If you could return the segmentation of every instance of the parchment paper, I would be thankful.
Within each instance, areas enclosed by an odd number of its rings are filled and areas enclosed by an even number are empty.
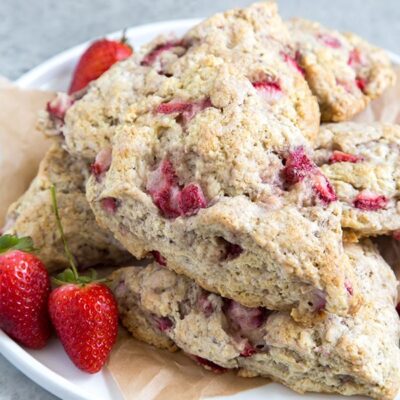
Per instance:
[[[0,180],[1,184],[0,195],[0,229],[3,225],[3,220],[9,204],[18,198],[25,190],[36,173],[39,162],[43,157],[48,147],[48,142],[35,128],[38,110],[44,109],[47,102],[51,96],[49,92],[21,90],[13,86],[3,78],[0,78]]]
[[[181,352],[173,353],[158,350],[146,344],[139,342],[128,336],[122,329],[121,334],[109,360],[108,367],[126,400],[188,400],[192,400],[220,395],[227,395],[266,384],[268,380],[257,378],[238,378],[233,372],[217,375],[198,366]],[[34,130],[36,113],[43,108],[51,94],[39,91],[24,91],[11,87],[0,80],[0,180],[2,184],[0,190],[0,221],[1,225],[6,207],[25,190],[36,171],[39,162],[49,144]],[[381,99],[374,101],[369,108],[355,118],[355,120],[369,122],[373,121],[394,122],[400,123],[400,67],[397,71],[398,78],[396,86],[388,90]]]

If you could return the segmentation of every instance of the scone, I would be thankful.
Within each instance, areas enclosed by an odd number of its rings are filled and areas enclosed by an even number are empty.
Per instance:
[[[285,53],[286,47],[279,43],[289,41],[288,31],[278,14],[275,3],[259,3],[244,9],[229,11],[223,14],[219,14],[201,23],[181,39],[169,37],[160,37],[144,47],[131,58],[114,66],[90,86],[86,95],[81,99],[73,103],[61,120],[51,112],[47,115],[52,117],[53,123],[47,119],[46,129],[52,131],[54,125],[66,124],[61,127],[68,151],[72,154],[92,161],[98,152],[110,143],[117,127],[124,123],[131,104],[140,101],[141,97],[157,93],[160,87],[166,87],[176,79],[180,79],[191,59],[206,55],[214,55],[233,65],[251,80],[254,86],[269,104],[269,112],[283,116],[299,127],[304,136],[312,140],[317,134],[320,118],[318,104],[299,69],[295,67],[289,55]],[[275,40],[264,40],[271,36]],[[203,77],[197,77],[198,82]]]
[[[371,100],[381,95],[386,88],[394,83],[395,75],[387,54],[383,50],[373,46],[354,34],[350,33],[341,34],[336,31],[327,29],[318,23],[296,18],[286,23],[291,35],[296,61],[300,66],[313,93],[317,96],[320,107],[322,120],[326,122],[334,122],[347,120],[365,108]]]
[[[32,236],[35,247],[39,249],[38,255],[50,272],[69,266],[57,227],[50,196],[50,187],[53,183],[56,185],[57,195],[62,223],[69,246],[79,266],[83,268],[98,265],[119,265],[132,260],[131,256],[115,240],[112,235],[98,226],[85,197],[84,186],[87,168],[85,164],[72,158],[61,148],[60,143],[54,143],[48,151],[39,168],[38,174],[32,182],[29,188],[21,198],[11,205],[7,214],[4,232],[21,236]]]
[[[140,258],[152,251],[158,251],[167,259],[168,267],[193,279],[201,286],[249,306],[261,306],[303,314],[318,308],[321,301],[326,303],[326,308],[334,313],[346,314],[357,301],[357,288],[349,291],[347,286],[352,284],[352,272],[342,248],[341,207],[335,202],[336,196],[329,182],[309,157],[305,138],[290,120],[270,112],[270,104],[248,78],[232,65],[211,54],[188,59],[179,79],[172,78],[159,87],[155,94],[140,98],[136,104],[131,105],[127,123],[118,127],[110,147],[98,153],[94,175],[88,180],[87,197],[99,223],[112,231],[117,239],[134,255]]]
[[[400,126],[387,124],[365,124],[350,122],[322,125],[318,138],[314,158],[316,162],[335,188],[336,193],[343,206],[342,226],[358,236],[372,236],[388,234],[400,229]]]
[[[331,314],[317,316],[309,326],[298,325],[287,312],[272,312],[264,308],[247,308],[233,301],[205,291],[187,278],[176,274],[155,263],[143,268],[129,267],[114,272],[112,286],[117,299],[123,324],[135,337],[161,348],[172,350],[181,349],[205,367],[219,373],[226,369],[239,369],[242,376],[264,376],[280,382],[301,393],[309,391],[324,392],[335,392],[347,395],[362,394],[381,400],[394,398],[400,386],[400,353],[399,348],[400,324],[394,305],[397,283],[393,273],[370,242],[366,242],[361,245],[346,245],[346,253],[350,258],[365,302],[353,317],[341,317]]]
[[[183,42],[190,45],[189,52],[202,50],[205,54],[212,54],[222,58],[227,62],[232,64],[251,80],[256,87],[267,95],[273,98],[273,113],[284,115],[294,123],[308,140],[313,141],[318,131],[320,117],[318,104],[311,92],[301,70],[297,64],[288,45],[292,41],[288,30],[278,13],[278,8],[276,2],[261,2],[253,4],[246,8],[229,10],[223,13],[219,13],[207,19],[188,31],[183,38]]]

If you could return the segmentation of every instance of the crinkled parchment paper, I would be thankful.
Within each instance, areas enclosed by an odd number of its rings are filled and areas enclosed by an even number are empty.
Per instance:
[[[227,395],[266,384],[267,380],[256,378],[249,379],[239,378],[232,372],[217,375],[198,366],[181,352],[175,353],[161,351],[133,339],[123,331],[112,353],[108,365],[110,371],[127,400],[148,400],[152,399],[163,400],[192,400],[220,395]],[[1,178],[0,201],[0,224],[8,205],[13,201],[26,189],[35,173],[39,162],[49,144],[34,129],[37,111],[43,109],[50,94],[38,91],[22,91],[0,80],[0,174]],[[396,86],[388,90],[383,97],[372,103],[370,107],[354,119],[367,122],[378,121],[400,123],[400,67],[397,71],[398,78]]]
[[[0,227],[2,226],[4,217],[9,204],[18,198],[26,189],[36,173],[39,162],[43,157],[48,147],[48,142],[35,128],[38,110],[44,109],[47,101],[51,97],[51,93],[47,92],[27,90],[21,90],[13,86],[5,80],[0,78],[0,181],[1,185],[0,194]]]

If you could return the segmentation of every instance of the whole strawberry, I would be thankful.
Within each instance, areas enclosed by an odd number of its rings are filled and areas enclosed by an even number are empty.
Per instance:
[[[79,276],[74,258],[70,251],[64,235],[58,210],[54,185],[51,189],[52,200],[57,224],[64,244],[65,252],[70,262],[71,267],[58,275],[54,282],[60,286],[51,292],[48,305],[51,320],[59,338],[70,358],[79,369],[89,373],[95,373],[101,370],[105,363],[116,340],[118,331],[118,311],[116,301],[110,289],[100,280],[96,280],[95,271],[92,271],[92,276]]]
[[[116,340],[118,328],[118,314],[117,305],[112,293],[108,287],[103,284],[95,283],[82,284],[76,283],[71,283],[62,286],[52,291],[49,301],[49,310],[52,322],[66,352],[77,367],[82,370],[89,373],[96,373],[103,367]]]
[[[82,55],[74,72],[73,78],[69,90],[69,94],[79,91],[86,87],[88,83],[98,78],[114,64],[129,57],[133,52],[132,48],[125,42],[124,35],[121,41],[102,39],[93,42],[86,51]]]
[[[50,335],[50,326],[47,305],[50,289],[50,279],[48,273],[43,264],[35,255],[25,252],[33,250],[31,238],[20,238],[10,235],[0,236],[0,327],[11,337],[26,347],[37,349],[44,347]]]

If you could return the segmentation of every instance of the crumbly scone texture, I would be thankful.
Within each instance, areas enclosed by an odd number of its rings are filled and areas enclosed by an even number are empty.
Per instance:
[[[315,308],[317,299],[326,298],[328,310],[345,315],[358,301],[356,286],[352,296],[345,287],[345,281],[352,282],[351,269],[343,252],[339,205],[334,203],[329,183],[316,166],[311,166],[307,153],[307,143],[299,130],[290,120],[270,112],[270,103],[236,67],[213,55],[200,54],[187,59],[179,80],[172,77],[157,89],[156,94],[143,97],[130,107],[129,121],[118,127],[112,142],[112,164],[99,176],[88,179],[87,197],[99,223],[112,231],[116,238],[137,258],[155,250],[165,257],[169,268],[189,276],[202,286],[250,306],[262,305],[274,309],[291,309],[302,315]],[[175,210],[188,206],[180,201],[190,203],[191,210],[177,215]],[[300,164],[288,174],[288,159]],[[289,182],[286,175],[294,175]]]
[[[343,206],[342,226],[360,236],[373,236],[389,234],[400,229],[400,126],[380,123],[368,124],[349,122],[322,125],[316,144],[314,159],[335,188],[336,193]]]
[[[395,75],[388,56],[383,50],[373,46],[356,35],[351,33],[342,34],[336,31],[328,29],[315,22],[296,18],[285,23],[289,29],[294,48],[296,52],[296,60],[304,71],[305,77],[313,93],[317,96],[320,107],[322,120],[326,122],[335,122],[347,120],[357,113],[364,109],[371,100],[380,96],[386,88],[392,85],[395,80]]]
[[[91,84],[86,95],[74,103],[65,115],[65,124],[62,129],[68,151],[72,154],[92,160],[100,150],[109,144],[118,126],[124,123],[132,111],[130,105],[149,95],[162,95],[159,88],[165,88],[185,74],[185,69],[191,60],[205,54],[214,55],[233,65],[253,82],[259,85],[259,89],[269,103],[269,112],[283,116],[299,127],[304,136],[312,140],[317,136],[320,118],[318,104],[302,75],[287,51],[288,32],[277,12],[276,3],[258,3],[244,9],[239,9],[216,15],[201,23],[181,39],[169,37],[159,37],[143,48],[130,58],[114,66],[96,81]],[[196,80],[201,81],[200,75]]]
[[[400,385],[400,351],[398,346],[400,331],[399,318],[395,309],[396,288],[397,282],[393,273],[370,242],[346,245],[346,252],[352,262],[365,302],[353,316],[343,317],[328,313],[315,318],[309,326],[303,326],[293,320],[288,313],[246,308],[214,294],[206,292],[189,279],[170,271],[155,263],[143,268],[130,267],[116,271],[113,276],[113,286],[124,324],[135,337],[160,347],[175,350],[175,345],[190,355],[195,356],[199,362],[209,368],[218,370],[218,366],[229,369],[240,369],[241,375],[248,376],[260,375],[280,382],[299,392],[335,392],[347,395],[362,394],[378,399],[394,399]],[[162,335],[166,337],[163,341],[157,337]]]
[[[281,90],[275,94],[273,113],[284,115],[294,123],[308,140],[313,141],[318,131],[320,117],[318,103],[316,99],[312,94],[296,61],[295,56],[290,45],[291,41],[290,33],[279,15],[277,4],[273,2],[260,2],[252,4],[248,7],[229,10],[223,13],[219,13],[207,19],[194,27],[183,37],[183,41],[190,44],[195,49],[199,47],[204,53],[215,55],[234,65],[253,81],[267,80],[271,83],[276,83]]]
[[[5,233],[15,234],[19,236],[32,236],[35,247],[39,249],[38,255],[50,272],[64,268],[69,265],[57,228],[49,190],[52,184],[56,185],[58,203],[64,231],[70,248],[80,267],[88,267],[98,265],[119,265],[124,262],[130,262],[132,258],[113,237],[110,233],[99,227],[85,197],[85,181],[87,174],[87,168],[86,164],[71,157],[61,147],[60,142],[55,142],[48,151],[41,163],[37,175],[26,192],[14,203],[9,208],[6,219]]]

